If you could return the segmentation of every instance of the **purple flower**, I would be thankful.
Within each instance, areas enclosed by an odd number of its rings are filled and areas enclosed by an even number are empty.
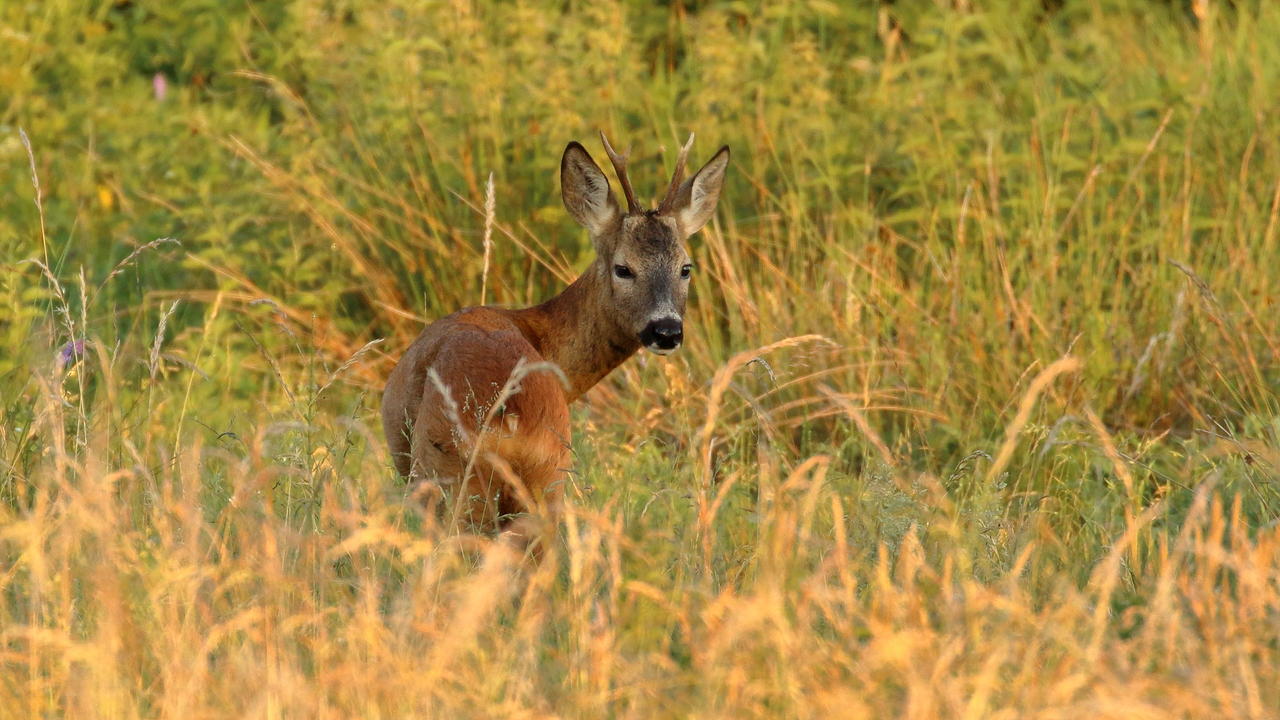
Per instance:
[[[154,96],[157,101],[163,101],[167,93],[167,80],[162,73],[156,73],[153,77],[152,81]]]
[[[63,371],[76,363],[83,356],[85,348],[85,339],[75,340],[65,343],[57,354],[55,361],[56,367],[59,372]]]

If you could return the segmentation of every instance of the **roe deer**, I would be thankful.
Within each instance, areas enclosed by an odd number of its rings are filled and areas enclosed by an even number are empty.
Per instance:
[[[456,518],[532,541],[531,512],[556,513],[570,459],[569,404],[642,347],[664,356],[680,347],[691,263],[684,241],[707,223],[715,211],[729,159],[729,147],[722,147],[702,169],[685,181],[684,170],[693,135],[680,150],[669,187],[657,210],[641,209],[626,172],[627,155],[615,152],[602,132],[600,136],[628,203],[623,214],[606,177],[581,144],[572,141],[564,151],[560,171],[564,206],[572,217],[587,229],[598,256],[561,294],[537,306],[514,310],[488,306],[467,308],[429,324],[407,350],[390,375],[383,397],[382,421],[397,471],[412,482],[433,484],[456,509]]]

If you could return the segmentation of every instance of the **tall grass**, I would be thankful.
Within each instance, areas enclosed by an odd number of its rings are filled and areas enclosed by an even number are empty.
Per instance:
[[[0,249],[0,715],[94,717],[1277,717],[1280,713],[1280,350],[1277,218],[1280,212],[1280,9],[1264,2],[892,3],[303,3],[51,3],[0,6],[0,159]],[[488,538],[452,535],[419,511],[393,472],[375,420],[382,378],[425,321],[482,300],[515,306],[547,298],[590,261],[590,243],[561,210],[555,173],[563,145],[600,129],[635,147],[632,164],[641,195],[658,190],[685,132],[697,130],[699,160],[725,141],[735,153],[718,217],[691,245],[697,268],[683,350],[672,359],[633,359],[573,409],[575,467],[557,540],[539,564],[522,563]]]

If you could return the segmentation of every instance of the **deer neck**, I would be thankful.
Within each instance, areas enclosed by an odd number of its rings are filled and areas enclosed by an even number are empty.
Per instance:
[[[610,304],[608,279],[600,262],[596,261],[560,294],[540,305],[514,312],[531,343],[545,359],[559,366],[568,379],[567,398],[571,403],[641,348],[638,338],[618,325],[604,310]]]

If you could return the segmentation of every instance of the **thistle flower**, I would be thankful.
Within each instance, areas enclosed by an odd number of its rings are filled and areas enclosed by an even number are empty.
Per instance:
[[[70,341],[63,345],[56,355],[55,360],[55,367],[58,372],[62,372],[77,363],[84,354],[86,340],[82,339],[78,340]]]

